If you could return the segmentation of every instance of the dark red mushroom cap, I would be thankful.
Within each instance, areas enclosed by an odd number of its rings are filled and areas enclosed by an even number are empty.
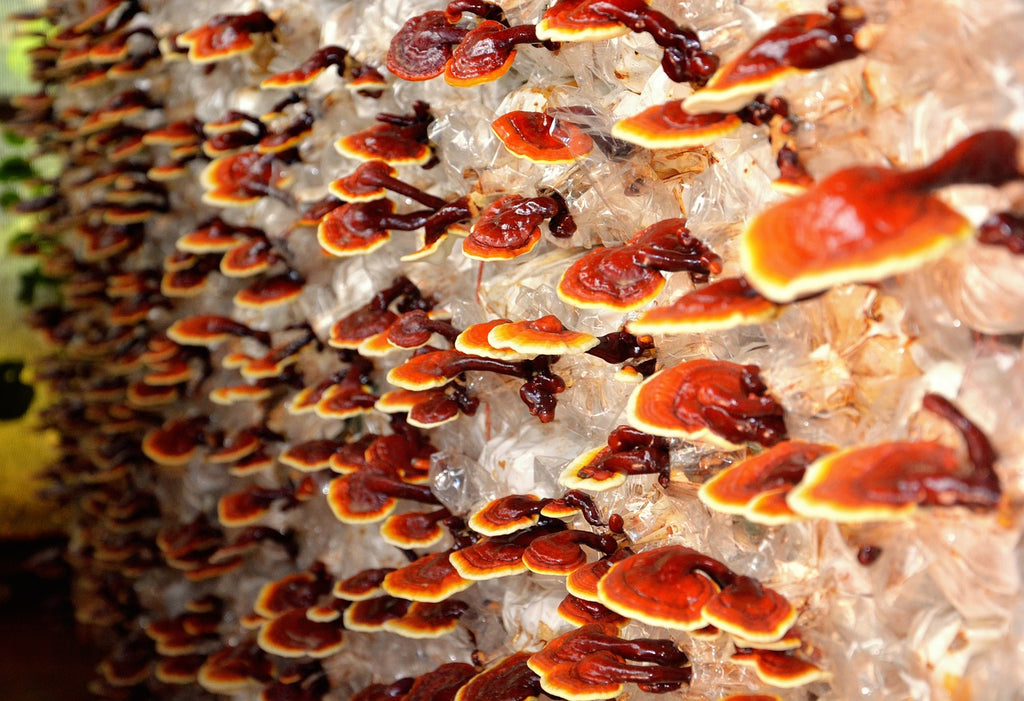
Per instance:
[[[402,79],[412,81],[428,80],[444,73],[445,68],[452,55],[452,45],[460,41],[465,35],[467,30],[449,23],[444,12],[435,10],[416,16],[407,21],[392,39],[386,60],[386,67],[392,73]]]
[[[637,319],[627,324],[628,331],[637,334],[671,334],[694,333],[728,329],[736,326],[759,324],[772,320],[781,311],[781,307],[762,296],[748,284],[744,277],[734,278],[724,278],[685,294],[670,305],[656,307],[645,312]]]
[[[390,544],[406,549],[430,547],[440,541],[444,535],[444,530],[440,522],[451,515],[446,508],[429,512],[413,512],[390,516],[381,527],[380,532],[383,539]]]
[[[739,128],[742,122],[739,116],[729,113],[713,112],[702,114],[692,114],[683,109],[682,100],[675,100],[651,107],[636,115],[616,122],[611,132],[614,137],[651,149],[685,148],[709,144]]]
[[[266,618],[273,618],[286,611],[297,608],[307,608],[316,603],[319,598],[331,590],[332,584],[331,578],[322,563],[317,562],[309,570],[293,573],[263,585],[253,606],[254,612]]]
[[[612,611],[600,603],[580,598],[568,593],[565,598],[561,601],[557,609],[558,615],[564,620],[572,625],[580,627],[591,624],[607,624],[623,626],[627,623],[629,619]]]
[[[228,471],[232,476],[241,477],[250,476],[264,471],[271,467],[274,463],[273,457],[261,448],[238,460],[231,465]]]
[[[257,46],[251,34],[265,33],[273,31],[275,24],[265,13],[258,11],[243,15],[216,15],[207,23],[178,35],[176,39],[177,43],[188,48],[188,57],[190,62],[200,64],[215,62],[252,51]]]
[[[397,499],[377,491],[366,488],[358,477],[359,472],[346,474],[332,480],[328,488],[327,499],[332,512],[339,521],[352,524],[376,522],[386,518],[394,509],[397,504]]]
[[[239,241],[222,256],[219,266],[221,273],[228,277],[240,278],[253,276],[267,271],[278,258],[271,243],[264,237],[258,236],[245,240]]]
[[[181,251],[198,254],[224,253],[232,249],[246,238],[238,228],[229,225],[217,217],[202,224],[197,228],[180,237],[175,243],[175,247]]]
[[[614,564],[598,584],[599,601],[613,611],[647,624],[688,631],[696,630],[706,625],[703,609],[719,590],[718,585],[701,568],[709,559],[684,546],[669,545],[632,556]]]
[[[430,147],[410,137],[406,130],[391,124],[384,123],[374,125],[354,134],[343,137],[335,142],[335,148],[341,155],[361,161],[379,160],[391,165],[423,165],[430,160],[432,153]]]
[[[142,450],[150,459],[161,465],[174,466],[187,464],[197,452],[200,444],[204,425],[195,419],[178,419],[166,422],[161,428],[149,431],[145,436],[142,442]]]
[[[202,688],[213,693],[230,695],[254,690],[272,678],[274,664],[252,641],[239,644],[225,647],[209,656],[200,669],[197,681]]]
[[[566,576],[587,563],[587,555],[582,546],[598,549],[606,554],[613,552],[618,546],[611,535],[601,535],[588,531],[566,530],[538,537],[532,540],[523,555],[523,562],[530,571],[540,574],[546,574],[558,576]]]
[[[596,249],[586,254],[569,266],[561,276],[557,288],[559,299],[577,308],[603,309],[621,312],[633,311],[653,301],[660,293],[666,282],[664,277],[659,271],[637,264],[635,252],[629,245]]]
[[[393,178],[398,174],[394,167],[383,161],[377,160],[371,160],[363,163],[354,171],[350,174],[334,181],[329,184],[329,191],[335,196],[347,202],[370,201],[384,198],[388,191],[382,184],[378,184],[383,180]]]
[[[457,629],[461,617],[470,607],[464,602],[452,599],[436,603],[412,602],[404,615],[384,621],[383,629],[406,638],[417,639],[430,639],[442,637],[451,633]]]
[[[385,244],[390,238],[390,233],[380,221],[394,212],[394,203],[386,198],[367,202],[346,203],[331,211],[320,220],[317,231],[317,238],[322,248],[329,254],[340,257],[365,254],[375,250]]]
[[[501,36],[509,32],[509,28],[502,24],[491,20],[483,20],[475,28],[471,29],[454,49],[451,58],[444,68],[445,82],[457,87],[469,87],[497,80],[507,72],[513,63],[516,56],[515,44]]]
[[[476,674],[476,668],[469,664],[453,662],[444,664],[432,671],[418,676],[402,701],[452,701],[459,689],[471,678]]]
[[[384,590],[390,595],[414,601],[433,602],[443,601],[451,596],[472,586],[474,581],[462,578],[449,561],[449,551],[425,555],[408,565],[386,575],[382,584]]]
[[[314,410],[317,416],[324,419],[342,420],[370,412],[373,408],[377,400],[376,396],[369,393],[366,387],[355,383],[341,382],[327,389],[317,402]]]
[[[443,389],[435,389],[422,391],[398,389],[384,393],[376,402],[373,408],[384,413],[408,413],[418,405],[430,400],[435,397],[443,396],[445,393]]]
[[[269,653],[283,657],[294,658],[307,656],[318,659],[330,656],[342,649],[344,643],[342,627],[335,622],[321,622],[309,620],[304,609],[299,608],[286,612],[269,621],[260,629],[257,639],[260,648]]]
[[[468,520],[468,524],[473,530],[486,536],[501,536],[531,527],[537,524],[541,508],[547,502],[534,495],[510,495],[493,500],[477,511]]]
[[[176,121],[159,128],[148,131],[143,138],[144,143],[152,145],[176,146],[199,143],[201,139],[199,123],[193,119]]]
[[[393,568],[375,568],[361,571],[354,575],[336,582],[332,591],[334,597],[350,601],[359,601],[371,598],[383,593],[382,584],[384,577],[395,569]]]
[[[756,366],[744,366],[726,361],[696,359],[661,371],[642,383],[631,395],[627,409],[630,426],[653,435],[699,441],[728,450],[739,448],[747,440],[769,445],[785,438],[782,407],[770,396],[761,381]]]
[[[192,684],[197,681],[199,670],[206,660],[208,655],[201,653],[194,653],[162,658],[158,661],[154,670],[154,675],[157,680],[165,684],[178,685]]]
[[[259,154],[254,149],[216,158],[205,167],[200,176],[200,181],[205,191],[203,201],[211,205],[223,207],[241,207],[253,204],[273,189],[285,187],[291,178],[280,173],[276,167],[273,154]]]
[[[858,8],[842,7],[836,14],[801,14],[787,17],[759,38],[749,49],[720,67],[703,88],[685,100],[686,108],[694,112],[732,112],[743,107],[758,95],[766,92],[792,73],[820,68],[856,57],[861,52],[855,43],[856,32],[864,23],[864,12]]]
[[[313,472],[328,468],[330,464],[330,457],[339,450],[341,444],[336,441],[327,439],[317,439],[292,445],[280,454],[278,459],[283,464],[304,472]]]
[[[384,626],[387,621],[403,616],[409,610],[410,601],[386,595],[358,600],[345,608],[344,615],[344,621],[346,629],[363,632],[376,632],[384,630]]]
[[[566,579],[566,588],[569,593],[578,598],[593,602],[601,602],[598,590],[598,583],[607,573],[613,564],[632,555],[630,549],[622,548],[609,556],[581,566],[568,575]]]
[[[510,195],[501,198],[487,206],[481,213],[479,218],[472,226],[470,235],[463,241],[463,253],[469,257],[481,260],[507,260],[527,253],[533,249],[541,237],[540,223],[552,213],[535,198],[525,198],[519,195]]]
[[[497,325],[488,334],[488,341],[495,347],[508,348],[530,356],[580,354],[598,345],[599,339],[587,333],[573,331],[566,328],[558,318],[552,314],[536,319]]]
[[[561,42],[592,41],[601,41],[621,36],[630,32],[629,28],[623,23],[610,19],[604,14],[593,9],[594,0],[559,0],[546,10],[537,25],[537,37],[543,40]]]
[[[740,514],[755,522],[768,524],[781,523],[791,520],[797,515],[785,505],[785,495],[803,479],[807,466],[820,457],[835,450],[834,446],[798,441],[784,441],[760,453],[727,467],[702,485],[698,494],[700,500],[712,509],[726,513]],[[777,494],[782,501],[782,512],[763,513],[764,503],[751,504],[760,498],[769,494]]]
[[[294,302],[301,294],[305,284],[303,280],[292,274],[286,273],[263,278],[251,284],[237,293],[234,298],[235,305],[247,309],[267,309]]]
[[[815,681],[826,679],[830,676],[826,671],[792,651],[780,651],[756,649],[741,649],[734,653],[729,660],[738,665],[752,667],[760,680],[765,683],[781,688],[793,688],[809,684]]]
[[[507,150],[514,155],[536,163],[553,164],[570,163],[589,154],[594,146],[593,140],[580,128],[563,120],[558,120],[542,112],[514,111],[505,114],[492,122],[491,127]]]
[[[515,575],[527,571],[522,556],[531,542],[542,535],[551,532],[551,528],[539,527],[502,536],[486,537],[472,545],[452,552],[449,561],[463,578],[475,581],[500,578]]]
[[[339,71],[343,71],[347,51],[339,46],[330,45],[321,48],[312,54],[309,58],[296,68],[274,74],[262,80],[259,86],[263,89],[293,89],[308,86],[318,77],[331,66],[337,66]]]
[[[703,610],[704,621],[725,632],[756,643],[776,641],[783,637],[796,620],[797,611],[786,598],[749,577],[742,576],[726,586],[709,600]]]
[[[397,319],[397,314],[385,308],[381,309],[367,305],[358,309],[340,320],[333,325],[330,331],[328,343],[331,347],[342,349],[357,349],[366,339],[386,331],[391,324]]]
[[[453,701],[495,701],[500,698],[504,701],[533,701],[540,693],[539,677],[529,667],[527,663],[531,653],[521,651],[503,658],[475,676],[459,689]]]
[[[627,474],[623,471],[613,470],[586,470],[591,466],[599,464],[604,460],[613,455],[613,451],[608,446],[600,446],[585,452],[570,462],[563,470],[559,477],[559,483],[570,489],[584,489],[590,491],[604,491],[615,488],[625,482]],[[589,473],[585,475],[580,473],[585,470]]]
[[[388,372],[387,381],[397,387],[412,390],[427,390],[446,385],[461,372],[456,364],[459,359],[472,357],[455,350],[441,350],[429,352],[414,356],[401,365],[395,367]]]

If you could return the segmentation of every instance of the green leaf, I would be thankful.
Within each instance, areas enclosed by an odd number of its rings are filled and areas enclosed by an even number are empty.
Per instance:
[[[0,162],[0,182],[7,182],[27,179],[36,175],[35,171],[29,162],[20,157],[11,157]]]
[[[14,146],[21,146],[28,142],[26,138],[10,130],[5,130],[2,135],[3,141],[8,144]]]
[[[12,207],[22,200],[18,193],[12,190],[7,190],[0,193],[0,207],[7,209]]]

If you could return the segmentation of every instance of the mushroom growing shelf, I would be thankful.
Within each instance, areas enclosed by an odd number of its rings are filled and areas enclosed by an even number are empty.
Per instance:
[[[1024,538],[1024,177],[1021,166],[1023,13],[1017,0],[790,2],[628,0],[255,2],[242,9],[216,0],[55,0],[11,19],[35,43],[29,54],[37,93],[15,96],[7,129],[62,164],[58,177],[18,184],[34,194],[13,205],[30,230],[11,251],[32,258],[60,292],[26,312],[49,350],[35,369],[57,397],[42,419],[62,437],[46,494],[67,508],[77,621],[104,652],[90,690],[103,699],[452,700],[981,698],[1012,701],[1024,686]]]

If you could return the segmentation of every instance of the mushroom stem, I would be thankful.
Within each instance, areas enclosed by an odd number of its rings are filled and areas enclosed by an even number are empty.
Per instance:
[[[622,661],[612,651],[600,651],[587,656],[577,664],[578,673],[585,678],[592,676],[601,679],[610,679],[619,682],[629,682],[656,685],[659,691],[663,689],[667,691],[689,682],[692,676],[691,667],[684,662],[680,667],[668,666],[632,665]]]
[[[401,347],[410,348],[419,346],[427,342],[433,333],[437,333],[445,337],[452,345],[460,331],[444,320],[431,319],[425,310],[413,310],[402,315],[388,330],[388,342]]]
[[[561,501],[571,507],[578,508],[588,524],[597,527],[605,526],[601,519],[600,512],[593,500],[588,494],[578,490],[568,490],[556,501]]]
[[[600,344],[585,352],[611,364],[618,364],[627,360],[641,357],[648,351],[655,347],[651,336],[644,335],[639,337],[621,330],[599,337]]]
[[[607,652],[622,658],[639,662],[646,662],[661,665],[681,666],[689,664],[689,659],[685,652],[679,649],[672,640],[664,639],[651,639],[627,640],[614,636],[602,634],[590,634],[579,645],[590,652]]]
[[[469,12],[483,19],[495,21],[508,26],[503,10],[500,6],[481,0],[452,0],[447,6],[444,12],[446,20],[452,24],[458,22],[463,13]]]
[[[991,216],[983,222],[979,230],[978,241],[983,244],[1003,246],[1016,255],[1024,254],[1024,217],[1008,212],[1002,212]]]
[[[436,504],[440,503],[430,490],[429,486],[409,484],[401,480],[381,472],[367,473],[363,479],[364,486],[368,489],[391,497],[429,504]]]
[[[969,478],[965,480],[971,487],[980,503],[986,505],[997,502],[1001,494],[1001,487],[998,476],[994,470],[997,454],[987,436],[954,405],[947,399],[939,395],[929,393],[922,399],[922,407],[951,423],[961,434],[966,444],[969,458],[973,469]],[[961,492],[958,496],[958,500],[970,498]]]
[[[957,184],[971,184],[997,186],[1022,178],[1017,158],[1018,140],[1010,133],[1003,130],[991,130],[975,134],[957,143],[936,161],[924,167],[902,173],[897,176],[901,186],[911,190],[925,191]]]

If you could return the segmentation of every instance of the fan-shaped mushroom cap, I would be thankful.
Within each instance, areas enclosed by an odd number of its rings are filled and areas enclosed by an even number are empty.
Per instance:
[[[357,601],[348,606],[344,612],[344,621],[346,629],[363,632],[375,632],[383,630],[385,623],[389,620],[403,616],[409,610],[410,601],[386,595],[382,595]]]
[[[505,701],[534,701],[540,693],[539,677],[526,665],[531,653],[525,652],[516,652],[500,660],[475,676],[459,689],[454,701],[493,701],[499,698]]]
[[[266,195],[271,188],[280,188],[287,185],[290,178],[276,171],[272,154],[261,154],[251,150],[220,157],[210,162],[200,174],[200,182],[206,191],[203,196],[203,201],[210,205],[224,207],[241,207],[253,204]]]
[[[807,466],[820,457],[835,450],[834,446],[797,441],[784,441],[758,454],[736,463],[724,469],[701,486],[698,496],[708,507],[721,512],[745,515],[750,520],[760,523],[779,523],[791,520],[797,515],[785,506],[785,494],[803,479]],[[754,500],[770,494],[777,494],[782,501],[783,512],[770,515],[751,505]],[[757,506],[768,506],[759,502]]]
[[[622,626],[626,624],[629,619],[614,612],[598,602],[583,599],[568,593],[557,608],[558,616],[572,625],[579,627],[591,624],[608,624]]]
[[[370,412],[378,399],[368,392],[364,386],[353,383],[341,382],[327,389],[317,402],[314,411],[319,418],[342,420]]]
[[[344,63],[347,51],[340,46],[329,45],[319,49],[298,67],[274,74],[262,80],[259,86],[263,89],[293,89],[308,86],[327,69],[333,65],[338,66],[339,71],[344,70]]]
[[[357,349],[361,343],[369,338],[385,331],[398,318],[395,313],[387,309],[379,309],[369,306],[364,306],[335,323],[331,328],[328,343],[331,347],[342,349]]]
[[[728,329],[736,326],[759,324],[772,320],[781,311],[781,307],[762,296],[741,278],[724,278],[685,294],[670,305],[656,307],[645,312],[637,319],[627,323],[627,329],[633,334],[672,334],[695,333]]]
[[[457,87],[470,87],[497,80],[507,72],[513,63],[517,53],[513,43],[494,38],[494,35],[508,32],[508,27],[491,20],[483,20],[475,28],[471,29],[453,50],[444,70],[445,82]]]
[[[144,144],[152,145],[176,146],[199,143],[201,139],[199,131],[199,123],[193,119],[176,121],[159,128],[148,131],[143,137]]]
[[[559,576],[566,576],[587,563],[587,554],[583,549],[583,545],[600,550],[606,554],[613,552],[618,547],[612,535],[599,535],[589,531],[566,530],[533,538],[523,555],[522,560],[527,569],[535,573]]]
[[[854,42],[854,35],[864,22],[863,10],[844,6],[836,15],[811,13],[787,17],[755,41],[753,45],[737,57],[721,66],[703,88],[685,100],[686,109],[696,113],[712,111],[731,112],[743,107],[759,94],[765,93],[791,74],[823,67],[856,57],[861,52]]]
[[[514,155],[535,163],[552,164],[570,163],[589,154],[594,146],[593,140],[580,128],[568,122],[556,119],[542,112],[514,111],[505,114],[492,122],[491,127],[506,149]]]
[[[540,223],[551,214],[546,207],[534,198],[525,198],[519,195],[508,195],[497,200],[486,207],[472,227],[470,235],[463,241],[463,253],[468,257],[480,260],[507,260],[527,253],[533,249],[541,237]]]
[[[368,253],[384,245],[390,238],[390,232],[382,225],[381,220],[394,212],[394,203],[386,198],[367,202],[346,203],[332,210],[321,219],[317,231],[317,238],[324,250],[333,255],[343,257]]]
[[[422,391],[399,389],[384,393],[377,401],[374,406],[375,409],[384,413],[407,413],[419,404],[427,401],[434,397],[444,395],[444,389],[434,389]]]
[[[561,276],[557,288],[559,299],[577,308],[604,309],[621,312],[634,311],[655,299],[664,287],[666,280],[659,271],[637,264],[634,251],[629,245],[595,249],[589,252],[569,266]]]
[[[412,602],[405,614],[399,617],[390,619],[384,622],[383,629],[411,639],[430,639],[442,637],[455,631],[461,616],[469,609],[469,605],[464,602],[452,599],[437,603]]]
[[[510,495],[493,500],[477,511],[468,520],[469,527],[480,534],[493,537],[509,534],[536,525],[539,519],[540,510],[547,501],[536,496],[529,495]]]
[[[683,109],[682,100],[675,100],[651,107],[632,117],[625,118],[615,123],[611,132],[614,137],[651,149],[687,148],[708,144],[738,129],[742,122],[738,115],[715,112],[700,114],[692,114]]]
[[[224,253],[232,249],[247,238],[244,231],[229,225],[218,218],[214,218],[180,237],[175,241],[175,247],[180,251],[198,254]]]
[[[368,523],[382,520],[393,511],[397,503],[397,499],[364,487],[358,476],[359,472],[350,474],[346,474],[332,480],[328,488],[327,498],[329,506],[337,519],[344,523]]]
[[[402,701],[452,701],[459,688],[476,674],[476,668],[469,664],[452,662],[444,664],[439,667],[416,678],[406,695],[402,697]]]
[[[613,611],[647,624],[688,631],[696,630],[706,625],[702,610],[719,590],[718,586],[700,567],[706,559],[687,547],[670,545],[634,555],[614,564],[598,584],[599,601]]]
[[[950,248],[969,239],[974,231],[970,222],[939,199],[906,180],[910,175],[879,167],[857,167],[841,170],[809,188],[805,193],[771,207],[751,220],[739,239],[740,264],[751,284],[769,299],[783,303],[845,282],[871,282],[915,268],[946,253]]]
[[[383,593],[382,584],[384,577],[396,568],[376,568],[364,570],[350,577],[337,581],[334,585],[332,592],[334,597],[350,601],[359,601],[371,598]]]
[[[449,561],[449,551],[425,555],[408,565],[386,575],[382,584],[383,588],[388,594],[413,601],[432,602],[443,601],[451,596],[472,586],[474,581],[463,578]]]
[[[538,319],[497,325],[488,334],[488,342],[495,347],[506,348],[531,356],[542,355],[562,355],[583,353],[599,344],[600,340],[589,334],[568,330],[555,315],[548,315]]]
[[[204,64],[223,60],[252,51],[257,45],[250,34],[268,32],[274,29],[274,22],[262,12],[254,12],[247,15],[216,15],[203,25],[185,32],[177,36],[177,43],[188,48],[188,58],[191,63]]]
[[[267,309],[294,302],[300,295],[305,285],[304,281],[288,273],[260,279],[237,293],[233,300],[235,305],[247,309]]]
[[[509,348],[497,348],[490,344],[488,338],[490,331],[501,324],[510,323],[508,319],[496,319],[490,321],[474,324],[468,327],[457,336],[453,344],[456,350],[466,354],[501,360],[521,360],[532,356],[520,353]]]
[[[178,398],[178,389],[174,386],[167,386],[151,385],[142,380],[129,385],[126,391],[126,401],[134,407],[144,408],[164,405]]]
[[[703,617],[706,622],[725,632],[753,642],[771,642],[782,638],[796,620],[797,612],[787,599],[773,590],[764,587],[755,579],[741,576],[713,596],[703,608]]]
[[[471,357],[456,350],[442,350],[429,352],[414,356],[401,365],[391,369],[387,376],[387,381],[399,388],[422,391],[444,386],[460,373],[455,363],[462,358]]]
[[[307,656],[317,659],[325,658],[338,652],[344,645],[342,627],[335,622],[320,622],[309,620],[304,609],[299,608],[286,612],[269,621],[260,628],[257,639],[260,648],[271,654],[289,658],[294,658]]]
[[[598,583],[615,563],[633,555],[630,550],[623,548],[606,557],[579,567],[566,577],[566,588],[569,593],[578,598],[593,602],[600,602]]]
[[[165,684],[179,685],[190,684],[197,680],[199,670],[207,658],[207,654],[197,653],[162,658],[158,661],[154,671],[155,678]]]
[[[259,384],[242,384],[215,388],[209,392],[209,398],[213,403],[225,406],[229,406],[243,402],[258,402],[269,398],[273,393],[273,387]]]
[[[630,33],[630,29],[623,23],[610,19],[600,12],[593,10],[594,0],[559,0],[544,12],[536,28],[537,37],[542,40],[563,42],[602,41]]]
[[[782,688],[794,688],[830,677],[828,673],[812,663],[799,657],[791,652],[753,649],[734,652],[730,660],[735,664],[753,668],[759,679],[766,684]]]
[[[339,450],[341,444],[336,441],[327,439],[315,439],[290,446],[277,457],[282,464],[304,472],[313,472],[328,468],[330,464],[330,457]]]
[[[321,563],[315,563],[309,570],[290,574],[263,585],[253,605],[254,612],[266,618],[273,618],[287,611],[298,608],[306,608],[315,604],[317,600],[331,589],[331,578]]]
[[[335,142],[335,148],[341,155],[360,161],[380,160],[390,165],[422,165],[429,161],[432,153],[430,147],[411,138],[405,130],[390,124],[377,124],[361,131],[341,138]]]
[[[990,507],[998,500],[998,495],[987,496],[990,492],[987,487],[973,482],[971,471],[963,465],[956,449],[934,441],[898,441],[869,446],[848,448],[822,456],[808,467],[803,480],[788,493],[787,502],[792,509],[802,516],[842,522],[858,522],[909,518],[922,505],[969,503],[974,504],[987,502]]]
[[[231,695],[253,690],[272,678],[274,664],[254,643],[243,643],[238,645],[225,647],[209,656],[198,672],[197,681],[202,688],[213,693]]]
[[[750,440],[769,445],[785,437],[785,428],[782,419],[783,409],[764,391],[755,366],[743,366],[727,361],[696,359],[658,372],[635,389],[630,398],[627,409],[630,425],[653,435],[700,441],[728,450],[742,447],[739,441]]]
[[[552,531],[552,528],[538,527],[501,536],[486,537],[474,544],[452,552],[449,561],[462,577],[469,580],[482,580],[499,578],[519,574],[527,570],[522,557],[530,543],[537,538]]]
[[[416,16],[407,21],[392,39],[386,60],[386,66],[389,71],[403,80],[414,81],[428,80],[444,73],[445,68],[452,55],[452,44],[456,43],[464,37],[467,31],[448,22],[443,11],[432,10]]]
[[[416,512],[390,516],[381,527],[380,532],[383,539],[390,544],[406,549],[430,547],[440,541],[444,535],[444,530],[440,522],[451,515],[447,509],[442,508],[428,513]]]
[[[274,463],[273,458],[264,450],[261,448],[235,462],[228,470],[232,476],[241,477],[257,474],[271,467]]]
[[[186,465],[198,451],[198,445],[202,431],[202,426],[194,419],[179,419],[167,422],[160,428],[149,431],[145,436],[142,442],[142,449],[145,455],[158,464],[169,466]]]
[[[582,454],[570,462],[563,470],[559,477],[559,483],[570,489],[584,489],[590,491],[604,491],[615,488],[625,482],[626,473],[612,470],[604,470],[584,477],[580,477],[580,471],[612,455],[612,450],[606,446],[600,446]]]

